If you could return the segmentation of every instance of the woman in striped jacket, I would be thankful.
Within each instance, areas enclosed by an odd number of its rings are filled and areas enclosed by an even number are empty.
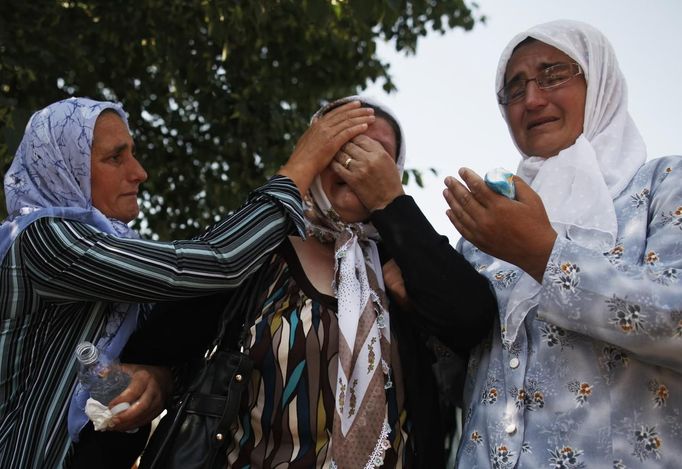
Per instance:
[[[117,104],[70,97],[33,114],[13,162],[5,176],[5,191],[9,216],[0,226],[0,468],[54,468],[72,465],[69,435],[76,441],[87,422],[82,409],[88,394],[76,386],[76,362],[72,354],[77,343],[89,340],[116,357],[144,311],[143,303],[199,296],[233,288],[256,270],[287,235],[302,232],[301,193],[306,193],[314,176],[327,165],[342,144],[366,129],[374,119],[372,111],[352,102],[313,126],[303,135],[286,165],[264,185],[252,193],[247,204],[194,239],[186,241],[156,242],[142,240],[126,225],[138,215],[137,191],[148,176],[135,157],[134,146],[123,109]],[[163,395],[149,375],[163,372],[154,368],[131,367],[132,383],[122,395],[128,401],[146,402],[119,414],[121,430],[149,418],[144,409],[161,409]],[[123,452],[103,455],[108,463],[125,456]]]

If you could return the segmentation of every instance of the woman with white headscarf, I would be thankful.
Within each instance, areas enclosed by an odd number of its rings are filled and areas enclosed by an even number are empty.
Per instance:
[[[646,162],[646,147],[628,111],[626,83],[608,40],[591,26],[573,21],[557,21],[539,25],[515,37],[501,54],[496,83],[498,103],[522,158],[517,171],[515,201],[494,193],[472,170],[459,170],[466,187],[453,178],[446,178],[450,220],[465,238],[459,247],[468,260],[489,279],[496,290],[500,312],[490,342],[471,357],[466,393],[467,406],[464,431],[458,455],[459,468],[607,467],[612,468],[677,467],[682,457],[682,290],[679,279],[682,259],[682,158],[673,156]]]
[[[348,142],[312,184],[306,206],[306,240],[293,237],[281,245],[266,267],[263,284],[251,294],[262,295],[251,330],[249,353],[255,364],[251,384],[243,397],[240,414],[222,467],[270,467],[307,468],[320,467],[357,468],[444,467],[445,459],[437,391],[431,369],[434,359],[426,348],[424,335],[437,334],[464,354],[488,332],[496,307],[487,283],[430,225],[411,198],[402,193],[401,174],[405,158],[404,134],[394,113],[371,98],[352,96],[324,106],[313,118],[313,123],[345,103],[358,99],[374,109],[376,119],[367,131]],[[168,339],[168,325],[156,324],[155,318],[178,317],[175,336],[188,335],[182,318],[189,309],[223,310],[227,298],[217,295],[210,305],[187,302],[164,306],[132,339],[124,354],[133,361],[167,365],[190,355],[177,356],[174,347],[178,339]],[[380,160],[382,176],[377,178],[377,199],[385,199],[368,210],[344,179],[354,172],[364,172],[371,159]],[[487,295],[487,301],[452,303],[452,280],[461,278],[461,288],[479,298]],[[165,343],[160,343],[158,329],[164,327]],[[148,352],[166,349],[165,357]],[[194,348],[201,353],[206,344],[196,343]],[[403,289],[398,266],[406,275]],[[191,332],[191,338],[207,334]]]
[[[200,296],[237,287],[264,263],[269,253],[291,232],[304,232],[301,193],[306,193],[314,175],[325,167],[343,143],[367,128],[373,113],[352,102],[317,123],[304,134],[286,165],[266,184],[253,193],[248,204],[231,216],[225,217],[201,236],[190,241],[154,242],[142,240],[126,225],[138,215],[137,192],[148,175],[137,160],[125,113],[119,104],[72,97],[48,106],[32,115],[4,183],[9,216],[0,227],[0,468],[56,468],[69,463],[70,436],[76,442],[87,422],[83,409],[88,393],[76,385],[75,345],[84,340],[94,342],[110,356],[116,358],[137,324],[142,303]],[[128,368],[133,374],[131,385],[111,403],[132,402],[132,408],[120,414],[118,430],[127,430],[153,418],[163,407],[163,396],[147,374]],[[130,456],[123,445],[119,450],[97,455],[101,462],[81,463],[87,467],[114,467]]]

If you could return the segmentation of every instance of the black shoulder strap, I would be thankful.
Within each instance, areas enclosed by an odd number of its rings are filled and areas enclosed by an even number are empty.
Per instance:
[[[259,269],[240,286],[236,288],[234,294],[230,296],[228,302],[221,315],[219,333],[209,349],[210,353],[214,353],[218,350],[228,350],[236,344],[225,343],[224,338],[229,326],[234,325],[236,320],[241,318],[241,331],[236,347],[241,349],[247,343],[252,320],[255,318],[257,301],[264,297],[266,286],[265,281],[269,276],[272,254]]]

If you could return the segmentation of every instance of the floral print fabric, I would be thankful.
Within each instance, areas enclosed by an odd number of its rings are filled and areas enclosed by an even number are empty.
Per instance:
[[[614,202],[618,220],[618,234],[615,246],[606,252],[592,251],[566,238],[557,239],[543,278],[538,307],[527,315],[514,342],[503,344],[499,318],[495,325],[491,340],[472,354],[465,392],[464,430],[457,461],[461,468],[677,468],[682,460],[682,268],[682,157],[666,157],[646,163]],[[459,247],[467,259],[490,280],[497,294],[500,311],[505,311],[510,292],[522,274],[518,268],[486,255],[464,240]]]

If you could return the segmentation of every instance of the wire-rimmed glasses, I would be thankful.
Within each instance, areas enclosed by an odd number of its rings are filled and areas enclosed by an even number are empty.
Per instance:
[[[507,83],[497,92],[498,102],[504,106],[518,101],[525,97],[528,82],[535,81],[538,87],[543,90],[550,89],[561,85],[569,81],[584,72],[578,63],[560,63],[548,67],[542,70],[534,78],[516,78]]]

